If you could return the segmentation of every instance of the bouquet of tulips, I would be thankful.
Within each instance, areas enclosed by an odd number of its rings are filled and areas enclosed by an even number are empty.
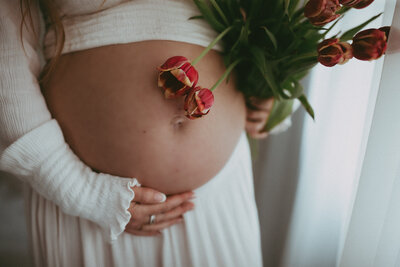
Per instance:
[[[377,18],[380,14],[351,29],[328,36],[341,17],[350,10],[365,8],[375,0],[310,0],[305,2],[297,0],[193,0],[202,14],[190,19],[205,19],[218,34],[215,40],[192,62],[181,56],[170,57],[160,68],[158,85],[163,88],[166,98],[184,96],[186,116],[191,119],[202,117],[209,112],[214,100],[212,92],[234,69],[240,77],[237,81],[238,88],[247,98],[254,97],[264,99],[274,97],[274,104],[265,127],[267,132],[291,115],[294,99],[298,99],[310,116],[314,118],[314,112],[305,95],[300,81],[318,62],[329,67],[345,63],[354,57],[360,60],[373,60],[379,58],[385,52],[390,27],[360,31],[369,23]],[[216,43],[222,41],[226,71],[210,90],[197,85],[198,73],[194,66]],[[332,21],[329,27],[324,26]]]

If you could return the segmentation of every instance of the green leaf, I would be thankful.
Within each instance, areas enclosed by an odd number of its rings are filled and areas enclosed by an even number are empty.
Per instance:
[[[216,2],[215,0],[209,0],[216,10],[221,17],[224,21],[227,26],[229,25],[229,23],[224,13]]]
[[[321,39],[324,38],[325,38],[325,37],[334,27],[344,16],[345,15],[341,16],[327,29],[324,34],[323,34]]]
[[[288,17],[289,15],[289,7],[291,0],[285,0],[284,2],[285,6],[284,10],[285,8],[285,13]]]
[[[289,15],[291,18],[291,19],[293,18],[293,14],[295,14],[296,8],[297,8],[300,1],[301,0],[291,0],[289,6]],[[301,8],[300,8],[301,10],[303,9]]]
[[[224,27],[224,25],[218,21],[218,19],[213,12],[206,3],[202,0],[193,0],[202,14],[203,14],[205,20],[218,32],[224,31],[223,30],[227,27]]]
[[[272,68],[268,65],[266,65],[266,72],[263,73],[263,77],[264,77],[267,83],[271,89],[273,94],[275,98],[276,99],[280,100],[280,95],[278,90],[278,86],[276,80],[272,71]]]
[[[263,28],[269,38],[269,39],[274,47],[275,51],[279,48],[278,47],[277,41],[273,33],[271,31],[270,32],[266,26],[261,27]]]
[[[301,84],[297,80],[292,77],[288,77],[284,82],[282,82],[280,87],[282,91],[281,94],[285,99],[294,99],[300,97],[303,93],[304,89]]]
[[[301,103],[302,105],[310,116],[311,116],[314,121],[315,119],[314,111],[312,107],[308,101],[307,97],[304,94],[297,98]]]
[[[199,19],[204,19],[204,16],[202,15],[197,15],[195,16],[189,17],[188,20]]]
[[[271,131],[274,127],[278,125],[282,122],[289,116],[291,115],[293,106],[294,100],[284,100],[280,101],[275,99],[274,102],[271,112],[264,129],[266,131]]]
[[[296,25],[300,20],[305,18],[303,14],[304,14],[304,7],[302,7],[300,8],[294,12],[291,18],[290,24],[291,23],[292,25]]]
[[[351,8],[350,7],[342,6],[341,9],[336,12],[336,14],[343,14],[350,10]]]
[[[354,35],[363,28],[371,22],[378,18],[378,17],[382,15],[382,13],[379,14],[373,17],[361,24],[347,31],[340,36],[340,40],[343,41],[347,41],[353,38]]]
[[[266,82],[270,88],[273,94],[276,99],[280,99],[280,96],[277,83],[273,73],[272,68],[269,64],[267,64],[265,56],[263,52],[260,48],[253,46],[249,48],[249,52],[250,52],[252,57],[251,60],[257,67],[261,73]]]

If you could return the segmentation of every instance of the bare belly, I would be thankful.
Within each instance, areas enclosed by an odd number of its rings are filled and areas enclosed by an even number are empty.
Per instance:
[[[53,117],[58,120],[68,143],[77,155],[89,166],[98,171],[124,177],[136,177],[141,184],[169,194],[192,190],[204,184],[218,173],[229,158],[244,128],[245,120],[245,106],[243,97],[235,88],[233,78],[228,84],[224,83],[214,91],[215,102],[208,116],[195,120],[190,120],[184,117],[183,98],[171,100],[164,99],[161,89],[157,87],[157,67],[171,56],[182,55],[192,60],[202,51],[202,47],[186,43],[167,41],[146,41],[129,44],[106,46],[63,55],[60,60],[48,83],[43,86],[43,92]],[[225,70],[221,57],[216,52],[212,51],[195,66],[199,73],[199,85],[210,88]]]

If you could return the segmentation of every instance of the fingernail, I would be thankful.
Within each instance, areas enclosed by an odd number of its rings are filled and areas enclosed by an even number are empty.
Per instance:
[[[154,197],[155,201],[161,202],[165,202],[166,198],[166,195],[162,193],[156,193]]]

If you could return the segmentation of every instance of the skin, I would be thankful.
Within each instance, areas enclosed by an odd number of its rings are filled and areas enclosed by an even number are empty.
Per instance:
[[[220,171],[229,158],[242,132],[246,128],[251,136],[258,138],[266,137],[265,133],[260,133],[261,126],[265,123],[268,112],[257,110],[254,102],[251,109],[247,108],[242,94],[235,89],[234,77],[227,83],[223,83],[214,91],[215,101],[209,114],[197,120],[189,120],[184,115],[183,104],[184,98],[164,99],[161,89],[157,87],[158,71],[155,69],[171,56],[182,55],[193,60],[204,48],[193,44],[169,41],[145,41],[135,43],[104,46],[63,55],[47,83],[43,85],[42,90],[51,113],[58,121],[68,143],[81,160],[96,171],[124,177],[136,177],[141,184],[142,188],[135,188],[135,201],[131,203],[130,211],[132,219],[125,228],[127,232],[138,235],[157,235],[160,230],[182,221],[182,214],[194,208],[194,204],[190,201],[194,196],[192,191],[206,183]],[[199,85],[210,88],[226,70],[221,57],[216,51],[211,51],[195,66],[199,73]],[[165,202],[153,199],[161,191],[168,196]],[[151,213],[156,215],[156,221],[153,225],[148,224]]]

